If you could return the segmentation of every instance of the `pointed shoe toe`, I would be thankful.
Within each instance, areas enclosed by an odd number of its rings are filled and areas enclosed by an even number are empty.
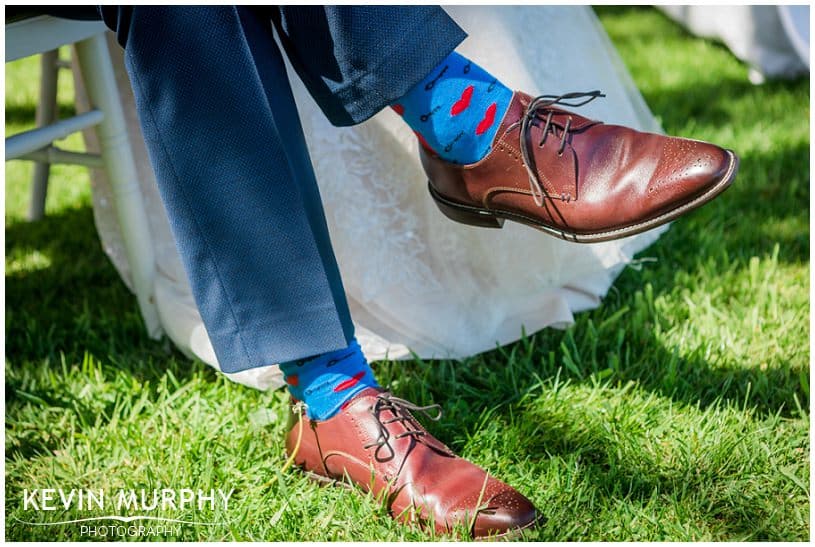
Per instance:
[[[494,496],[485,503],[486,507],[479,512],[473,524],[472,534],[475,539],[500,538],[508,538],[517,536],[523,531],[536,525],[540,521],[540,516],[532,502],[515,490],[505,490]]]

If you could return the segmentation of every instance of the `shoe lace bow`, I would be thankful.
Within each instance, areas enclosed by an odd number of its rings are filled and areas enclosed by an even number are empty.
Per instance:
[[[554,115],[563,111],[552,109],[551,106],[560,105],[570,107],[580,107],[599,97],[606,97],[598,90],[587,92],[572,92],[560,95],[541,95],[536,97],[530,102],[520,123],[520,149],[529,178],[530,188],[533,198],[538,206],[543,206],[543,200],[546,193],[538,177],[534,164],[533,155],[529,146],[531,128],[536,120],[546,120],[538,146],[543,147],[549,134],[555,134],[555,125],[552,121]],[[560,157],[564,152],[571,127],[572,117],[568,117],[562,128],[559,148],[557,153]],[[570,102],[576,99],[583,99],[577,102]]]
[[[374,457],[378,459],[380,450],[387,445],[393,454],[393,450],[389,444],[392,435],[386,426],[393,423],[400,422],[406,430],[393,436],[394,439],[400,439],[409,436],[420,437],[428,434],[424,429],[420,428],[409,411],[420,412],[433,421],[439,421],[442,416],[442,410],[440,405],[436,404],[421,406],[400,398],[396,397],[389,393],[382,393],[377,396],[375,402],[369,410],[375,419],[379,430],[377,440],[364,445],[365,449],[376,447]],[[392,418],[383,418],[382,411],[391,411]],[[438,412],[434,415],[430,412],[434,410]]]

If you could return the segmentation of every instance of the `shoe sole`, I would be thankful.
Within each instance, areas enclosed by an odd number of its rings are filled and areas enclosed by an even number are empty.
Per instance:
[[[503,540],[511,540],[520,537],[525,531],[535,527],[541,523],[544,519],[543,515],[537,513],[536,518],[523,526],[509,530],[501,534],[492,535],[484,537],[474,537],[473,540],[478,542],[482,541]],[[322,486],[336,486],[351,491],[357,491],[357,485],[346,481],[346,480],[330,478],[307,470],[301,467],[296,466],[306,477],[318,483]]]
[[[728,188],[735,178],[739,165],[739,159],[731,150],[725,150],[730,160],[728,168],[722,178],[704,192],[685,203],[663,214],[639,223],[616,229],[599,232],[583,233],[571,232],[562,228],[554,227],[518,213],[506,211],[485,209],[466,205],[452,201],[442,196],[433,188],[432,183],[428,181],[429,192],[442,213],[450,219],[460,223],[482,227],[499,228],[503,227],[504,220],[509,220],[527,225],[564,240],[579,243],[594,243],[619,239],[637,234],[655,228],[671,221],[709,202]]]

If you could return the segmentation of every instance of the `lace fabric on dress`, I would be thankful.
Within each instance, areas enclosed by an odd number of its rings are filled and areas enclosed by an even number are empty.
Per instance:
[[[634,254],[653,242],[664,228],[618,241],[586,245],[565,242],[518,224],[508,222],[502,230],[479,229],[453,223],[441,215],[426,192],[426,180],[418,159],[418,144],[410,129],[388,108],[365,123],[347,129],[330,126],[289,65],[289,74],[321,191],[331,235],[360,342],[368,360],[410,358],[412,351],[422,358],[463,358],[494,348],[546,327],[565,327],[573,321],[573,313],[597,306],[617,275]],[[445,8],[470,36],[457,51],[475,60],[502,81],[533,95],[556,94],[577,89],[602,89],[607,97],[581,107],[580,115],[651,131],[660,131],[590,7],[476,7],[458,6]],[[217,368],[217,362],[193,300],[173,242],[139,130],[120,49],[111,40],[111,51],[129,124],[158,263],[156,294],[163,328],[179,349]],[[102,174],[94,172],[92,185],[96,223],[105,250],[128,284],[129,272],[110,196],[110,187]],[[272,366],[228,375],[233,380],[262,389],[283,385],[278,367]],[[91,150],[94,136],[86,135]]]

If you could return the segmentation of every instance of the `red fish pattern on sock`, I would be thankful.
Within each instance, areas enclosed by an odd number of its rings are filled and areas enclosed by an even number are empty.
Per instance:
[[[347,348],[297,361],[280,364],[281,370],[292,398],[305,403],[308,417],[315,420],[324,420],[330,418],[359,393],[369,387],[379,387],[356,339]]]
[[[506,111],[512,98],[512,91],[475,63],[454,51],[432,72],[391,107],[413,129],[422,147],[448,161],[464,164],[478,161],[489,153],[501,118]]]

